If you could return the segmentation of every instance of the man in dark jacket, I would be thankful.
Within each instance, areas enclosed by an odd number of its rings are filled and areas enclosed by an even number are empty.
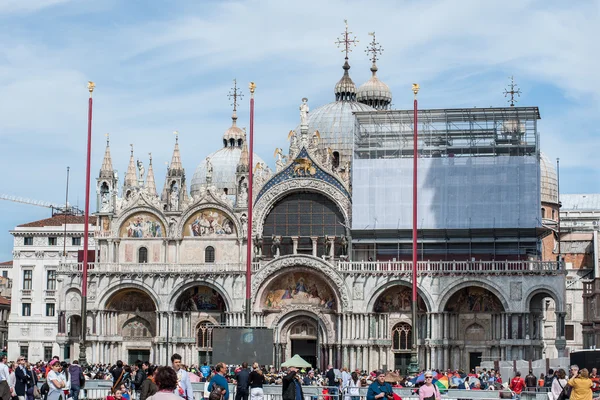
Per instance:
[[[148,365],[144,363],[140,362],[138,362],[134,368],[135,368],[135,376],[133,382],[135,390],[137,393],[139,399],[142,384],[146,379],[147,378],[146,371],[148,367]]]
[[[82,369],[78,364],[78,360],[75,359],[68,369],[69,374],[71,382],[70,394],[73,400],[79,400],[79,395],[82,385],[86,382],[81,382],[80,378],[82,375]]]
[[[538,383],[536,378],[532,370],[529,370],[529,374],[525,377],[525,382],[527,389],[528,392],[535,392]]]
[[[15,370],[15,390],[16,394],[20,400],[24,400],[28,389],[34,385],[34,379],[30,370],[27,370],[26,365],[26,360],[22,355],[18,359],[18,365]]]
[[[248,400],[249,390],[249,379],[250,371],[248,370],[248,366],[247,362],[243,362],[242,367],[235,376],[235,379],[237,383],[237,388],[235,398],[235,400]]]
[[[303,400],[304,398],[302,387],[301,383],[297,375],[298,370],[296,367],[290,366],[287,371],[287,373],[282,379],[282,400]]]

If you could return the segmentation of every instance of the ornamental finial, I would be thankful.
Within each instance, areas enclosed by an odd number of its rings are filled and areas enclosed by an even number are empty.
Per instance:
[[[95,83],[91,81],[88,81],[88,83],[87,87],[89,91],[90,95],[90,97],[92,97],[92,93],[95,88]]]
[[[355,36],[351,38],[352,32],[348,30],[348,24],[346,19],[344,20],[345,26],[345,31],[341,33],[342,37],[338,38],[336,42],[334,42],[337,46],[342,48],[341,52],[345,52],[345,59],[348,59],[348,54],[352,51],[351,46],[352,45],[356,46],[359,41]]]
[[[414,94],[416,100],[416,98],[420,88],[419,84],[415,83],[413,83],[412,86],[412,90]]]
[[[514,77],[510,75],[509,80],[510,78],[511,82],[509,85],[510,90],[506,89],[505,89],[504,93],[505,97],[506,97],[510,95],[510,100],[507,100],[510,104],[511,107],[515,107],[514,106],[517,101],[516,99],[515,101],[515,96],[520,97],[521,92],[520,90],[514,81]]]
[[[374,65],[378,59],[378,55],[382,55],[383,49],[380,44],[376,41],[375,32],[370,32],[367,34],[373,37],[373,39],[372,40],[367,47],[365,51],[367,54],[371,53],[371,60]]]

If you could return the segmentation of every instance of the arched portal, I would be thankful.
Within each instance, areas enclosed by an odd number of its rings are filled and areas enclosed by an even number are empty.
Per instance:
[[[131,364],[138,360],[150,360],[153,347],[153,339],[156,334],[158,327],[156,309],[156,305],[150,295],[141,289],[133,288],[125,288],[114,293],[107,299],[105,307],[106,313],[105,324],[102,325],[105,331],[101,334],[108,335],[117,335],[123,338],[122,344],[127,356],[127,362]]]
[[[464,350],[452,353],[450,362],[459,365],[466,366],[470,369],[476,368],[485,360],[501,359],[503,351],[501,341],[505,322],[504,307],[502,302],[496,295],[486,288],[478,286],[468,286],[459,289],[451,295],[444,307],[444,314],[440,316],[437,322],[441,325],[446,339],[459,342],[464,344]],[[522,320],[518,318],[513,320],[509,318],[509,329],[522,329]]]
[[[532,355],[538,358],[550,358],[559,356],[559,350],[563,350],[569,341],[581,341],[581,339],[575,337],[575,327],[573,313],[574,304],[565,304],[565,309],[562,313],[553,295],[550,291],[544,290],[538,290],[531,294],[527,307],[529,314],[525,316],[527,317],[524,335],[539,345],[531,347]],[[545,342],[549,344],[545,349],[541,342]]]
[[[312,367],[317,367],[323,369],[329,361],[329,355],[325,352],[326,346],[321,345],[326,342],[326,333],[322,324],[313,313],[300,311],[285,316],[281,322],[279,332],[279,337],[276,341],[277,351],[281,354],[276,354],[278,365],[297,354],[310,363]]]
[[[220,314],[226,312],[226,303],[221,294],[215,289],[206,285],[198,284],[187,289],[178,297],[175,303],[175,307],[176,311],[187,312],[207,312]]]

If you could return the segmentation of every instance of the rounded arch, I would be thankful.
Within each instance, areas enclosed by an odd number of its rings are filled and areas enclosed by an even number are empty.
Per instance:
[[[114,237],[135,238],[165,238],[167,233],[165,229],[168,224],[162,214],[156,209],[149,207],[135,207],[122,214],[114,226],[116,227],[113,233]]]
[[[486,331],[484,327],[480,324],[475,322],[465,328],[465,333],[464,337],[467,342],[484,341],[487,339],[486,335]]]
[[[258,234],[262,235],[265,220],[275,205],[286,196],[295,193],[302,192],[317,193],[322,195],[334,202],[338,209],[343,215],[346,228],[346,236],[350,236],[350,232],[348,227],[351,216],[351,206],[350,199],[340,189],[333,185],[321,180],[310,178],[295,178],[286,180],[271,187],[259,198],[254,207],[255,213],[255,219],[253,219],[252,236]]]
[[[123,337],[132,338],[149,339],[154,336],[153,326],[148,320],[140,316],[136,316],[131,318],[124,322],[121,328],[121,336]]]
[[[139,283],[128,282],[125,282],[109,287],[97,297],[97,303],[98,307],[102,309],[105,308],[112,296],[123,290],[138,290],[142,292],[146,295],[151,299],[156,310],[160,310],[160,302],[159,297],[152,287],[143,282]]]
[[[121,289],[113,293],[106,301],[104,308],[110,310],[121,312],[155,312],[157,309],[157,304],[152,301],[148,302],[148,300],[152,300],[150,295],[141,289],[133,289],[129,288],[127,289]]]
[[[321,340],[322,344],[333,343],[335,342],[335,329],[328,319],[320,310],[309,307],[290,307],[284,310],[273,320],[271,327],[274,331],[274,340],[276,343],[280,343],[287,339],[287,333],[291,327],[301,319],[307,317],[315,321],[319,331],[319,336]]]
[[[329,285],[335,294],[338,311],[346,311],[351,309],[351,304],[349,291],[343,279],[333,268],[330,264],[321,258],[305,255],[286,255],[288,256],[277,257],[260,269],[252,281],[252,303],[255,310],[261,309],[259,302],[270,283],[280,275],[280,271],[284,270],[289,273],[292,268],[303,269],[319,273]]]
[[[388,290],[398,286],[406,287],[412,290],[411,283],[407,281],[395,279],[382,285],[376,287],[370,294],[365,297],[369,299],[367,307],[367,310],[374,310],[377,302],[380,297]],[[427,311],[432,312],[434,303],[429,292],[425,291],[418,287],[417,290],[418,297],[423,301]],[[412,296],[411,299],[412,302]]]
[[[563,302],[560,296],[555,292],[555,288],[543,284],[541,285],[537,285],[530,289],[527,296],[524,298],[522,306],[524,310],[530,309],[532,302],[538,298],[539,298],[540,302],[543,298],[549,297],[553,299],[555,306],[556,311],[560,312],[564,311],[565,307]]]
[[[493,293],[487,289],[480,286],[473,285],[461,289],[455,292],[449,299],[445,306],[444,311],[460,313],[467,313],[471,314],[476,313],[496,313],[505,311],[505,309],[501,303],[500,299]]]
[[[392,351],[404,351],[411,350],[412,346],[412,338],[413,332],[411,324],[404,322],[397,322],[392,328],[391,336],[392,338]]]
[[[181,297],[186,291],[195,287],[207,287],[215,291],[223,299],[224,303],[224,307],[223,312],[227,311],[232,310],[233,301],[228,292],[220,285],[214,282],[198,281],[193,281],[191,282],[184,282],[180,283],[173,288],[171,297],[169,299],[168,310],[176,310],[177,304]],[[200,311],[211,311],[209,310],[197,310]]]
[[[500,302],[505,312],[514,311],[509,307],[509,303],[501,290],[497,287],[477,277],[471,277],[469,281],[459,283],[455,285],[449,285],[442,293],[439,298],[438,306],[438,310],[431,310],[435,312],[443,312],[452,296],[461,290],[470,287],[480,287],[487,290],[496,296],[496,297]]]
[[[206,203],[198,204],[195,206],[190,208],[183,213],[179,221],[176,231],[177,237],[185,237],[185,231],[188,227],[188,223],[195,215],[207,210],[216,210],[222,214],[231,221],[235,230],[233,237],[240,238],[242,230],[240,223],[236,215],[230,208],[214,202],[210,202]]]
[[[65,299],[65,310],[69,312],[80,312],[81,308],[81,293],[78,288],[70,287],[66,287],[63,298]]]

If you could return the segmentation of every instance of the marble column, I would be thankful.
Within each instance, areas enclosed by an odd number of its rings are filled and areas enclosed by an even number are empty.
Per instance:
[[[311,238],[310,236],[312,243],[312,254],[314,257],[318,257],[317,251],[318,247],[318,237],[314,236],[312,236]]]
[[[292,254],[297,254],[298,247],[298,243],[299,237],[297,236],[293,236],[291,237],[292,241],[293,249]]]

